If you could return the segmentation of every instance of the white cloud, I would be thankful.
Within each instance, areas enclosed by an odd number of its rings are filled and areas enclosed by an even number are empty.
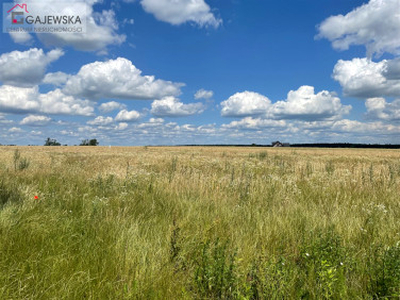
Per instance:
[[[149,123],[163,123],[164,121],[164,119],[162,118],[150,118],[149,121]]]
[[[253,143],[262,144],[269,144],[275,140],[292,143],[301,142],[342,142],[393,143],[399,136],[400,126],[382,121],[363,122],[354,120],[334,120],[314,121],[310,122],[301,120],[276,120],[247,117],[242,120],[238,120],[219,126],[212,124],[195,125],[190,123],[178,124],[174,122],[165,123],[163,119],[152,118],[147,121],[134,123],[122,122],[105,125],[91,126],[74,121],[70,122],[52,122],[52,126],[40,127],[43,137],[36,139],[30,131],[23,132],[19,129],[13,129],[14,133],[9,132],[11,125],[0,126],[0,139],[9,143],[42,144],[45,137],[52,137],[62,134],[62,143],[75,144],[82,139],[90,137],[96,138],[104,145],[158,145],[189,144],[200,143],[209,144],[226,143],[249,144]]]
[[[99,125],[97,126],[103,125],[101,126],[107,125],[113,123],[113,118],[111,117],[107,117],[99,116],[94,119],[90,121],[87,122],[87,124],[92,125]]]
[[[364,122],[353,120],[344,119],[338,120],[319,121],[287,120],[273,120],[247,117],[239,121],[234,121],[228,124],[223,124],[217,132],[223,133],[223,137],[228,137],[230,141],[235,140],[243,144],[243,141],[267,144],[274,140],[279,140],[292,143],[317,142],[349,142],[372,143],[380,142],[387,143],[391,143],[399,136],[400,126],[389,124],[382,122]]]
[[[156,19],[175,25],[179,25],[188,22],[194,23],[202,27],[211,26],[215,28],[219,27],[222,23],[221,19],[215,17],[207,3],[203,0],[141,0],[141,5],[145,11],[154,15]]]
[[[334,68],[333,74],[333,78],[339,82],[343,89],[344,95],[365,98],[388,96],[400,96],[400,79],[388,79],[384,76],[395,77],[396,75],[397,60],[393,64],[393,61],[383,60],[377,63],[365,58],[355,58],[350,61],[339,60]]]
[[[207,125],[202,125],[197,127],[198,132],[204,134],[215,134],[217,131],[215,124],[205,124]]]
[[[347,132],[355,134],[361,134],[370,136],[387,135],[398,135],[400,131],[400,126],[396,126],[389,124],[385,124],[381,122],[374,122],[366,123],[354,120],[343,119],[336,122],[332,125],[332,131],[342,133]]]
[[[149,123],[155,124],[164,123],[164,119],[162,118],[150,118],[149,121]]]
[[[26,32],[12,32],[11,31],[10,36],[15,43],[24,44],[30,44],[32,41],[33,40],[32,35]]]
[[[124,130],[128,128],[128,123],[121,122],[120,124],[119,122],[119,124],[115,126],[114,130],[120,130],[118,131],[123,130]]]
[[[115,12],[112,10],[104,10],[100,13],[97,12],[93,13],[94,17],[97,22],[98,23],[106,27],[116,30],[118,29],[118,23],[116,19],[115,18]]]
[[[51,120],[51,118],[46,116],[32,115],[25,117],[20,123],[20,125],[39,126],[44,126],[48,124]]]
[[[202,113],[205,109],[205,106],[201,103],[197,103],[185,104],[179,101],[179,99],[171,96],[169,97],[165,97],[160,100],[156,100],[152,102],[150,111],[153,115],[161,117],[180,117],[193,115]]]
[[[16,127],[13,127],[8,130],[10,133],[19,133],[24,131],[20,128]]]
[[[37,33],[36,35],[45,45],[61,47],[70,46],[78,50],[87,51],[96,51],[103,50],[110,45],[119,45],[125,41],[126,37],[125,35],[117,33],[118,25],[114,11],[110,10],[104,10],[100,13],[93,10],[93,5],[102,1],[94,0],[90,1],[76,0],[72,0],[68,1],[68,5],[65,5],[66,2],[55,2],[51,0],[26,0],[28,8],[42,15],[50,14],[54,11],[61,15],[65,12],[71,11],[75,12],[78,11],[83,23],[86,22],[86,33],[79,32],[71,33],[60,32],[58,33]],[[27,35],[19,37],[15,34],[12,36],[15,42],[20,42],[25,43],[28,39]]]
[[[209,99],[213,97],[213,91],[206,90],[202,89],[201,89],[197,91],[194,96],[195,99]]]
[[[383,72],[383,76],[388,80],[400,80],[400,58],[395,58],[397,59],[389,60],[387,61],[387,65],[385,70]]]
[[[340,99],[333,93],[326,91],[322,91],[316,94],[314,92],[314,87],[310,86],[301,86],[298,90],[289,92],[286,100],[275,102],[267,114],[273,118],[295,119],[308,120],[323,120],[342,117],[342,115],[349,114],[351,107],[342,105]]]
[[[82,127],[78,127],[78,132],[82,133],[86,133],[84,134],[88,133],[93,134],[95,132],[96,132],[97,129],[93,127],[89,126],[80,126]]]
[[[90,101],[78,99],[72,96],[65,95],[59,88],[55,90],[44,94],[39,95],[38,100],[40,104],[40,112],[51,114],[77,115],[89,116],[93,115],[94,110],[93,105]]]
[[[258,130],[268,128],[273,128],[280,127],[282,128],[287,126],[286,122],[283,120],[271,120],[259,118],[246,117],[238,121],[232,121],[231,123],[222,125],[222,128],[231,129],[237,129]]]
[[[134,24],[134,19],[130,18],[131,19],[125,18],[124,19],[122,23],[125,25],[127,24],[132,25]]]
[[[178,95],[181,93],[180,88],[184,84],[156,79],[152,76],[142,76],[141,71],[134,66],[130,60],[123,58],[119,58],[103,62],[95,62],[82,66],[77,75],[71,77],[67,82],[63,92],[69,94],[92,99],[109,98],[115,98],[133,100],[146,100],[158,98],[169,95]]]
[[[225,117],[234,117],[253,116],[260,115],[264,113],[269,109],[271,105],[271,101],[266,97],[260,94],[253,92],[246,91],[244,92],[236,93],[221,103],[222,108],[221,115]]]
[[[366,116],[370,119],[377,119],[385,121],[400,121],[400,99],[395,100],[389,104],[384,98],[368,98],[365,103],[367,110]]]
[[[71,96],[64,95],[59,89],[44,94],[40,94],[37,86],[29,88],[24,88],[5,85],[0,86],[0,111],[11,113],[39,113],[54,114],[77,115],[81,115],[88,116],[93,115],[93,105],[90,101],[77,99]]]
[[[72,75],[67,74],[63,72],[57,72],[53,73],[50,73],[46,74],[44,78],[42,83],[47,84],[51,84],[57,86],[61,86],[65,84],[71,76]]]
[[[331,41],[334,48],[341,50],[346,50],[352,45],[364,45],[367,49],[368,57],[374,53],[381,54],[385,52],[391,53],[396,55],[400,54],[400,19],[399,14],[400,0],[370,0],[369,3],[363,5],[357,8],[345,15],[332,16],[328,18],[319,25],[319,32],[318,37],[325,38]]]
[[[129,122],[133,122],[138,121],[141,116],[140,113],[134,110],[131,111],[123,110],[119,112],[115,118],[115,121],[123,122],[121,121]]]
[[[42,131],[37,131],[33,130],[30,132],[32,134],[30,135],[39,136],[43,135]]]
[[[19,51],[14,51],[0,55],[0,80],[5,84],[23,87],[31,86],[40,83],[44,76],[47,66],[52,62],[60,58],[65,53],[59,49],[52,50],[45,54],[42,49],[33,48],[23,52]]]
[[[277,102],[272,104],[270,100],[266,97],[257,93],[251,92],[236,93],[227,100],[221,102],[222,109],[221,115],[227,117],[238,117],[259,116],[265,119],[289,119],[312,120],[318,120],[338,118],[350,112],[352,106],[346,106],[342,105],[340,99],[333,93],[326,91],[322,91],[316,94],[314,92],[314,87],[310,86],[301,86],[298,90],[289,92],[286,100]]]
[[[195,132],[197,128],[196,127],[195,125],[189,124],[184,124],[180,126],[177,127],[182,131],[185,132],[185,131],[188,132]]]
[[[5,85],[0,86],[0,111],[4,112],[13,113],[36,112],[40,109],[40,104],[37,100],[38,96],[38,90],[37,86],[30,88],[21,88]]]
[[[99,110],[104,113],[108,113],[115,110],[119,109],[121,110],[126,108],[126,105],[123,104],[115,101],[109,101],[111,102],[103,103],[99,106]]]
[[[158,127],[164,124],[164,119],[160,118],[150,118],[148,122],[146,122],[142,123],[136,126],[139,128],[147,128]]]

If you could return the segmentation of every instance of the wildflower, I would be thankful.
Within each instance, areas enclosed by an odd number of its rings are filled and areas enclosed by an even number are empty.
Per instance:
[[[34,197],[35,200],[38,200],[39,198],[36,194]]]

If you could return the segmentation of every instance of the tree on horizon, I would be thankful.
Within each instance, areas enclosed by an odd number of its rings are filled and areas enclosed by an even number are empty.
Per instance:
[[[59,142],[58,143],[56,139],[52,139],[48,137],[45,142],[44,146],[60,146],[61,144]]]
[[[99,141],[98,143],[97,139],[85,139],[84,141],[83,139],[80,145],[81,146],[95,146],[99,145]]]

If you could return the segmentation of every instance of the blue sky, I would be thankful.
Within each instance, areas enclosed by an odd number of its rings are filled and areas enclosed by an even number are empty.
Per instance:
[[[0,144],[42,145],[48,136],[64,144],[74,145],[87,138],[97,138],[101,145],[162,145],[185,144],[269,144],[275,140],[293,143],[328,142],[400,143],[400,0],[347,1],[342,0],[274,1],[248,0],[161,0],[91,1],[74,0],[69,3],[85,5],[86,33],[44,33],[40,34],[2,33],[0,39]],[[28,8],[46,5],[53,1],[27,0]],[[61,2],[52,2],[53,9],[62,11],[67,4]]]

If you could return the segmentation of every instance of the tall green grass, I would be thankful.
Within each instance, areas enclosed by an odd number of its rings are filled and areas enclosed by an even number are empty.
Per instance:
[[[357,151],[344,153],[327,150],[314,153],[300,150],[281,151],[271,150],[257,152],[251,149],[150,148],[108,152],[102,148],[90,154],[70,152],[38,153],[32,156],[28,168],[16,169],[11,150],[2,149],[4,154],[0,160],[0,299],[104,299],[300,299],[335,299],[396,298],[400,296],[400,155],[394,151],[389,156],[375,150],[358,157]],[[21,147],[21,153],[28,156]]]

